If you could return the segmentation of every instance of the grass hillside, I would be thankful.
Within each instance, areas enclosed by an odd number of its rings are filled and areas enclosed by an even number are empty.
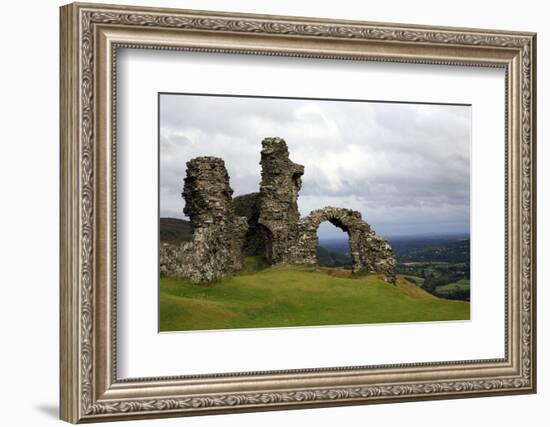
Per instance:
[[[435,289],[438,294],[444,297],[448,295],[455,295],[461,293],[467,293],[469,300],[470,292],[470,280],[465,278],[455,282],[444,285],[438,286]]]
[[[241,273],[210,285],[194,285],[182,279],[160,278],[160,331],[169,331],[299,326],[356,324],[425,321],[460,320],[470,319],[470,306],[467,302],[446,300],[435,297],[399,275],[396,286],[387,283],[375,274],[353,277],[348,270],[325,268],[314,269],[280,266],[263,269],[255,260],[247,260],[247,265]]]

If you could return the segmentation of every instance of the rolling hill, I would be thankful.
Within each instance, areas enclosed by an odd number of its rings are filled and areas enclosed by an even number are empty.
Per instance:
[[[435,297],[399,275],[396,286],[389,284],[374,274],[352,276],[348,270],[331,268],[312,268],[281,266],[264,268],[257,261],[248,259],[246,268],[238,274],[210,285],[194,285],[182,279],[160,278],[160,332],[192,330],[252,328],[296,326],[331,325],[456,320],[466,320],[470,318],[470,306],[468,302],[447,300]]]
[[[192,237],[193,229],[190,221],[173,218],[160,218],[160,241],[164,243],[179,244],[185,241],[190,241]]]

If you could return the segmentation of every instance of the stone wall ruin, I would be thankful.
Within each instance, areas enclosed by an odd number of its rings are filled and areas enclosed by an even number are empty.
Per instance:
[[[229,184],[229,177],[223,160],[215,157],[197,157],[187,163],[186,177],[184,181],[184,190],[182,194],[186,202],[184,212],[190,219],[194,229],[192,240],[175,248],[171,245],[165,244],[160,247],[160,271],[162,275],[170,276],[185,277],[194,283],[202,283],[216,281],[243,267],[243,254],[242,249],[248,227],[246,218],[235,215],[232,198],[233,191]]]
[[[292,250],[293,258],[303,264],[315,265],[317,263],[316,256],[318,243],[317,230],[322,222],[328,221],[348,234],[348,238],[352,263],[352,269],[353,273],[368,272],[376,272],[382,274],[388,282],[395,282],[395,262],[391,248],[388,242],[376,234],[367,223],[363,221],[360,212],[344,208],[326,207],[312,212],[301,220],[299,229],[300,237],[298,243]]]
[[[183,194],[186,203],[184,213],[189,216],[195,231],[191,242],[184,242],[178,247],[162,244],[160,256],[161,275],[185,277],[194,283],[204,283],[218,280],[242,268],[243,255],[260,255],[270,264],[315,265],[318,242],[317,229],[322,222],[328,221],[348,233],[353,273],[370,272],[380,273],[390,284],[395,282],[395,260],[389,243],[374,232],[368,223],[363,220],[360,212],[338,207],[327,207],[313,211],[304,218],[300,218],[297,202],[304,172],[304,166],[290,161],[287,143],[282,138],[266,138],[262,141],[261,162],[262,171],[259,192],[238,196],[233,199],[227,171],[223,160],[215,157],[198,157],[188,162]]]
[[[246,218],[248,227],[243,248],[243,252],[245,256],[258,255],[265,259],[270,265],[272,262],[272,243],[273,239],[271,231],[263,225],[259,223],[260,209],[260,193],[256,192],[238,196],[233,199],[233,203],[236,215],[241,216]]]

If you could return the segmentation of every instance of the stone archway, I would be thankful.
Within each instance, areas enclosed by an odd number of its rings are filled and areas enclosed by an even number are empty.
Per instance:
[[[299,240],[300,254],[305,264],[317,264],[316,255],[318,243],[317,229],[322,222],[328,221],[348,234],[351,258],[352,258],[352,272],[369,271],[374,270],[369,254],[369,249],[367,244],[369,235],[374,234],[368,224],[363,221],[360,212],[348,209],[331,207],[326,207],[313,211],[300,221],[301,235]]]

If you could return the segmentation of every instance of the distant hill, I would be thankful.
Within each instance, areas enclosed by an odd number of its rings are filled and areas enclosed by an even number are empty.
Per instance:
[[[332,251],[322,246],[317,246],[317,261],[320,266],[329,267],[336,267],[351,268],[352,264],[351,255],[338,251]]]
[[[464,238],[459,239],[455,238],[427,238],[417,237],[419,238],[395,239],[390,241],[398,263],[415,262],[430,262],[469,263],[470,259],[470,238]]]
[[[161,243],[179,244],[185,241],[190,241],[193,233],[193,228],[190,221],[173,218],[160,218],[160,239]]]
[[[390,238],[389,241],[398,263],[421,262],[430,262],[469,263],[470,259],[470,240],[468,235],[437,235],[435,236],[423,236],[401,237]],[[349,250],[349,243],[347,238],[332,239],[320,239],[319,244],[324,250],[344,256],[350,257]]]
[[[390,243],[392,247],[397,261],[396,272],[406,277],[410,283],[415,283],[424,290],[440,298],[469,301],[470,297],[470,240],[468,235],[430,235],[426,236],[411,236],[390,238]],[[320,239],[320,245],[318,249],[317,259],[320,266],[350,268],[351,264],[348,239]]]

